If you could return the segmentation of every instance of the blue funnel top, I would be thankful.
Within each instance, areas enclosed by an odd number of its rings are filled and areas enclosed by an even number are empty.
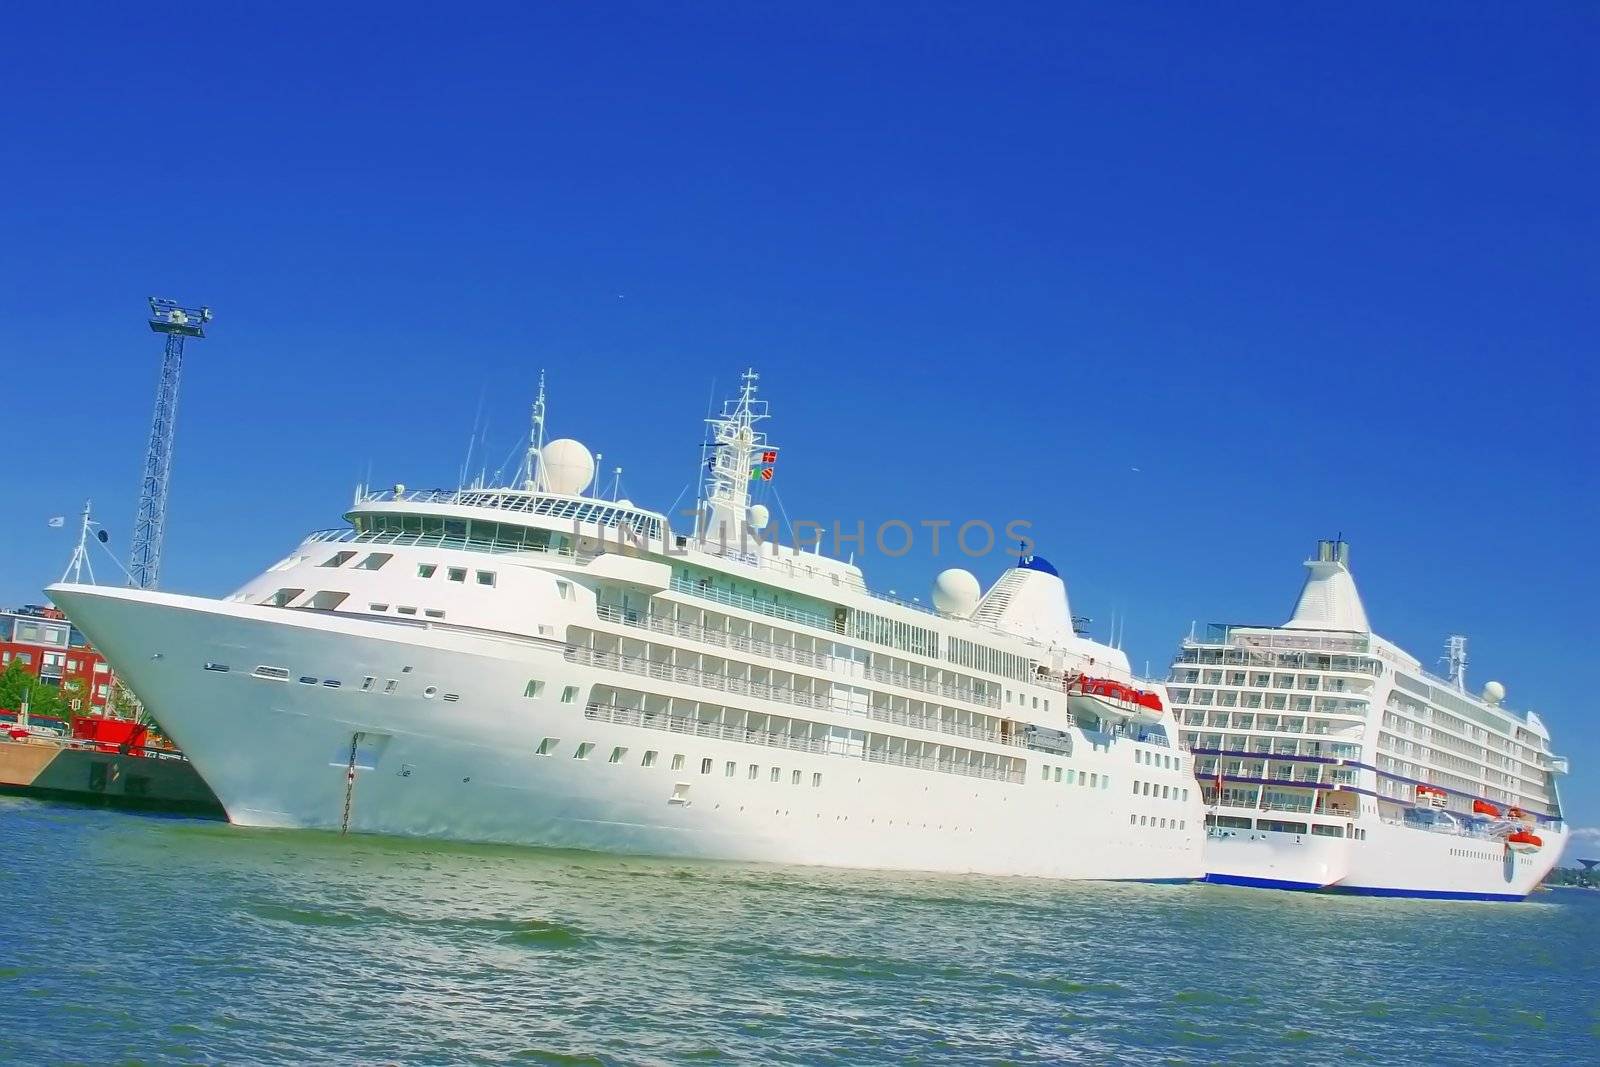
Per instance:
[[[1017,565],[1018,569],[1036,570],[1059,578],[1059,573],[1053,565],[1043,557],[1038,555],[1030,555],[1020,557]]]

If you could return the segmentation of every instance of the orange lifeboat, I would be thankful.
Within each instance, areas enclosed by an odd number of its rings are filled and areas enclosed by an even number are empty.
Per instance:
[[[1530,853],[1539,850],[1542,846],[1542,838],[1526,830],[1521,830],[1509,834],[1506,839],[1507,847],[1515,852]]]
[[[1069,705],[1075,711],[1084,711],[1103,717],[1130,719],[1143,724],[1153,724],[1160,721],[1164,705],[1157,693],[1140,690],[1117,680],[1080,676],[1068,682]]]
[[[1501,816],[1501,810],[1495,805],[1487,801],[1480,799],[1475,799],[1473,803],[1473,813],[1498,818]]]
[[[1415,803],[1419,806],[1442,809],[1447,806],[1448,794],[1441,788],[1424,784],[1417,784],[1415,788]]]

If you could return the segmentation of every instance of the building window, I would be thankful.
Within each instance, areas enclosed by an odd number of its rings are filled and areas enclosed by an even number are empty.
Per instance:
[[[541,696],[544,686],[544,682],[540,680],[529,680],[525,687],[524,694],[525,698],[532,698],[536,699]]]
[[[583,742],[578,745],[574,758],[580,760],[587,760],[594,747],[594,743],[590,742]]]
[[[556,748],[559,743],[559,739],[548,737],[544,737],[537,749],[537,755],[550,756],[554,754]]]

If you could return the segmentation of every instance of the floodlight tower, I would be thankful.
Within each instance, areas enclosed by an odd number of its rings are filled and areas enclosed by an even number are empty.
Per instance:
[[[130,574],[137,588],[153,588],[158,584],[175,428],[176,407],[186,338],[204,338],[204,327],[212,318],[211,308],[183,308],[174,301],[151,297],[149,325],[152,331],[166,335],[166,340],[130,553]]]

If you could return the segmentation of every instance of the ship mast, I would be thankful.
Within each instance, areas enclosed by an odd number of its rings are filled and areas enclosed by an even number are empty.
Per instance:
[[[767,402],[756,398],[759,375],[751,368],[744,372],[738,399],[726,401],[721,414],[707,419],[712,455],[707,464],[701,511],[706,523],[698,534],[703,543],[724,546],[738,542],[750,515],[750,484],[763,456],[775,455],[776,449],[757,426],[769,417]]]
[[[537,395],[532,407],[528,449],[519,479],[524,490],[539,491],[543,489],[543,474],[540,460],[543,447],[546,411],[545,370],[540,370]]]

